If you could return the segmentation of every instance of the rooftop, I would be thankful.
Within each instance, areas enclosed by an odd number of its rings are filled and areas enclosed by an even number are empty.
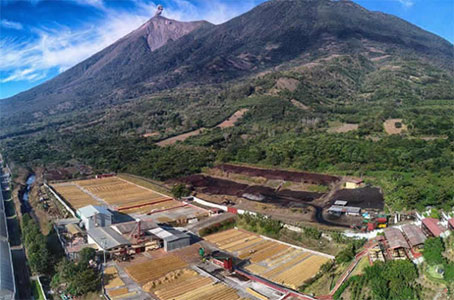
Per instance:
[[[84,216],[85,218],[89,218],[93,216],[94,215],[102,213],[103,214],[108,215],[112,215],[112,214],[106,207],[102,206],[100,206],[88,205],[77,210],[77,211],[80,216]]]
[[[189,238],[189,235],[169,227],[158,227],[148,231],[150,233],[157,236],[159,238],[164,240],[169,241],[177,240],[181,238]]]
[[[454,218],[452,218],[448,220],[448,222],[454,229]]]
[[[137,221],[130,221],[132,222],[128,222],[116,224],[111,226],[113,228],[117,231],[122,234],[128,234],[132,232],[136,227],[137,225]],[[142,220],[141,219],[140,224],[141,231],[146,231],[157,227],[156,223],[154,221],[150,220]]]
[[[440,236],[443,232],[442,228],[439,225],[439,220],[434,218],[426,218],[422,220],[422,222],[432,234],[436,237]]]
[[[99,227],[88,230],[87,233],[99,246],[105,250],[107,250],[118,247],[126,245],[130,245],[130,242],[110,227]]]
[[[410,247],[401,231],[399,229],[391,227],[384,230],[384,232],[385,236],[388,241],[389,245],[389,248],[393,249],[400,248],[410,248]]]
[[[407,238],[409,242],[410,246],[414,247],[415,246],[420,245],[424,243],[426,239],[426,237],[420,228],[413,224],[406,224],[402,226],[402,229]]]

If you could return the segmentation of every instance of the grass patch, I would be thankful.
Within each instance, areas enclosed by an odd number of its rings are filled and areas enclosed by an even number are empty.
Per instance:
[[[42,290],[37,280],[32,280],[31,284],[32,286],[32,290],[33,296],[35,300],[44,300],[45,298]]]

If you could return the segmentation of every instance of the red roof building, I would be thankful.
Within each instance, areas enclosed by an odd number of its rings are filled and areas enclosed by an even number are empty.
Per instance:
[[[454,230],[454,218],[452,218],[448,220],[448,225],[449,229]]]
[[[439,237],[443,232],[444,231],[439,225],[439,220],[434,218],[426,218],[422,220],[422,229],[428,234],[435,237]]]

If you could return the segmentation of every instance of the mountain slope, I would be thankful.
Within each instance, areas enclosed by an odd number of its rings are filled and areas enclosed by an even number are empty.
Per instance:
[[[453,58],[453,45],[439,37],[393,16],[377,12],[371,12],[350,1],[310,0],[275,0],[264,3],[249,12],[218,26],[203,22],[192,22],[186,23],[155,17],[134,32],[74,67],[42,85],[0,102],[1,108],[13,118],[21,114],[32,114],[31,122],[41,122],[43,114],[60,114],[70,112],[79,112],[84,108],[100,110],[127,102],[131,99],[179,86],[183,87],[200,86],[204,84],[215,84],[250,76],[274,67],[285,68],[291,65],[309,63],[321,57],[332,55],[370,53],[368,55],[416,58],[434,65],[448,68]]]

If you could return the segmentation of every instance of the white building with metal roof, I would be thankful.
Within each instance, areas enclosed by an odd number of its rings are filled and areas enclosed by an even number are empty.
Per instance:
[[[126,247],[130,246],[131,244],[128,240],[121,235],[110,227],[99,227],[95,228],[87,230],[87,236],[88,244],[96,244],[100,250],[111,251],[115,251],[120,249]]]
[[[81,219],[86,230],[89,230],[93,228],[110,226],[113,222],[113,214],[106,208],[108,207],[100,206],[88,205],[77,210],[77,214]]]
[[[169,227],[158,227],[147,231],[156,236],[163,241],[163,246],[165,251],[169,251],[185,247],[190,245],[190,235]]]

